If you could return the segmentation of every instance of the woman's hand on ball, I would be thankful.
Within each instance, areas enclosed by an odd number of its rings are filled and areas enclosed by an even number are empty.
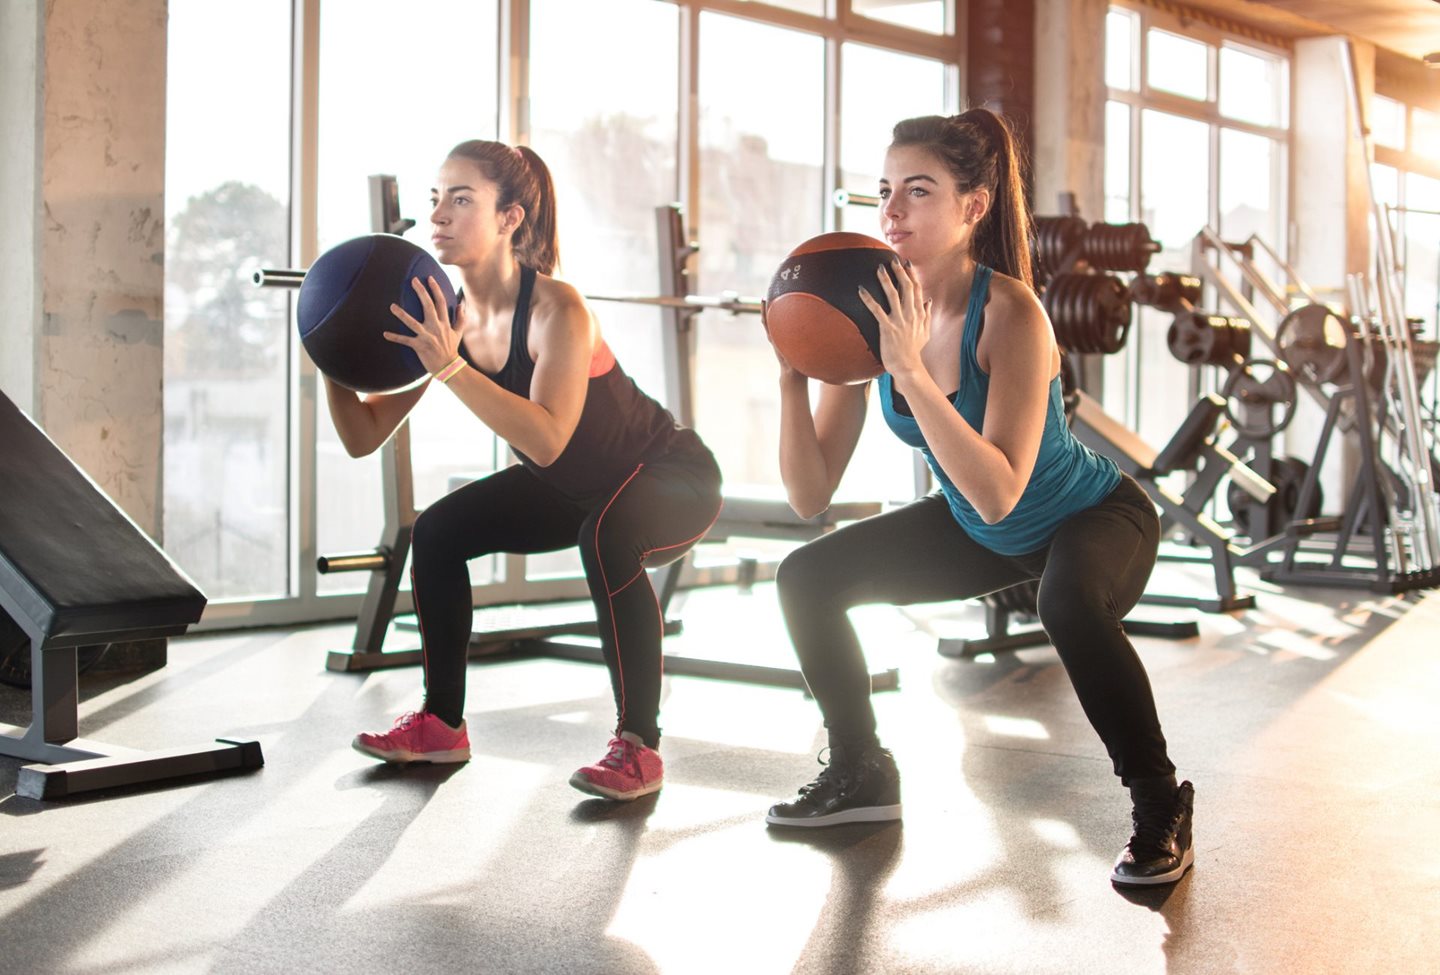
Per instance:
[[[449,365],[459,353],[460,335],[458,323],[452,324],[449,319],[449,310],[444,293],[434,277],[428,277],[425,284],[418,278],[412,278],[411,285],[419,297],[424,316],[423,321],[418,321],[398,304],[391,303],[390,312],[414,334],[408,335],[392,332],[383,332],[385,339],[412,348],[427,371],[433,374]]]
[[[782,380],[799,380],[804,381],[805,377],[786,359],[775,344],[773,338],[770,333],[767,318],[767,303],[762,299],[761,304],[761,322],[776,358],[780,366]]]
[[[897,261],[876,268],[881,288],[889,304],[889,312],[863,287],[859,289],[861,301],[875,316],[879,325],[881,360],[887,371],[898,378],[924,369],[921,352],[929,340],[931,328],[931,302],[924,297],[922,287],[909,267]]]

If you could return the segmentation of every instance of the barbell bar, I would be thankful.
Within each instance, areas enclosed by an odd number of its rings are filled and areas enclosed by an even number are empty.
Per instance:
[[[262,268],[255,271],[252,276],[253,283],[258,287],[269,287],[300,288],[306,272],[300,269],[272,269]]]
[[[615,294],[611,295],[592,294],[584,295],[588,300],[694,310],[719,310],[734,313],[760,314],[762,308],[761,299],[726,293],[716,296],[702,295],[668,296]],[[252,275],[253,284],[260,287],[299,288],[303,282],[306,272],[300,269],[271,269],[261,268]]]
[[[878,195],[862,193],[843,189],[836,189],[832,197],[834,205],[838,207],[853,206],[879,207],[882,201]]]

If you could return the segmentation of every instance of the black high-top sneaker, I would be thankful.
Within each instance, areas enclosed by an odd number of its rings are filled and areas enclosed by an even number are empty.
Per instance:
[[[1177,881],[1194,862],[1192,827],[1194,789],[1189,780],[1181,783],[1169,798],[1154,795],[1154,789],[1132,786],[1134,834],[1116,862],[1111,879],[1116,885],[1160,885]]]
[[[766,823],[783,826],[814,827],[861,822],[883,822],[901,819],[901,811],[899,775],[892,754],[876,744],[852,758],[832,752],[830,764],[826,764],[815,780],[800,788],[797,800],[772,805],[766,818]]]

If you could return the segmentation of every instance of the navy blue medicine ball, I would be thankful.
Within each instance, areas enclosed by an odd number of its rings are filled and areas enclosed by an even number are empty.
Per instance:
[[[410,386],[428,373],[412,349],[384,338],[384,331],[407,334],[406,326],[390,312],[390,304],[396,303],[417,320],[425,318],[421,303],[410,282],[417,277],[424,283],[432,275],[443,290],[452,323],[457,298],[440,264],[421,247],[396,235],[374,234],[351,239],[326,250],[305,273],[297,302],[297,324],[302,343],[320,372],[342,385],[360,392],[386,392]]]

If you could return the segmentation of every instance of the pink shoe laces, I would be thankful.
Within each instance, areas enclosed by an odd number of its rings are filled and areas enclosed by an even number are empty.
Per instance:
[[[597,764],[622,772],[631,771],[638,776],[640,772],[637,746],[630,742],[617,736],[611,740],[609,753]]]

